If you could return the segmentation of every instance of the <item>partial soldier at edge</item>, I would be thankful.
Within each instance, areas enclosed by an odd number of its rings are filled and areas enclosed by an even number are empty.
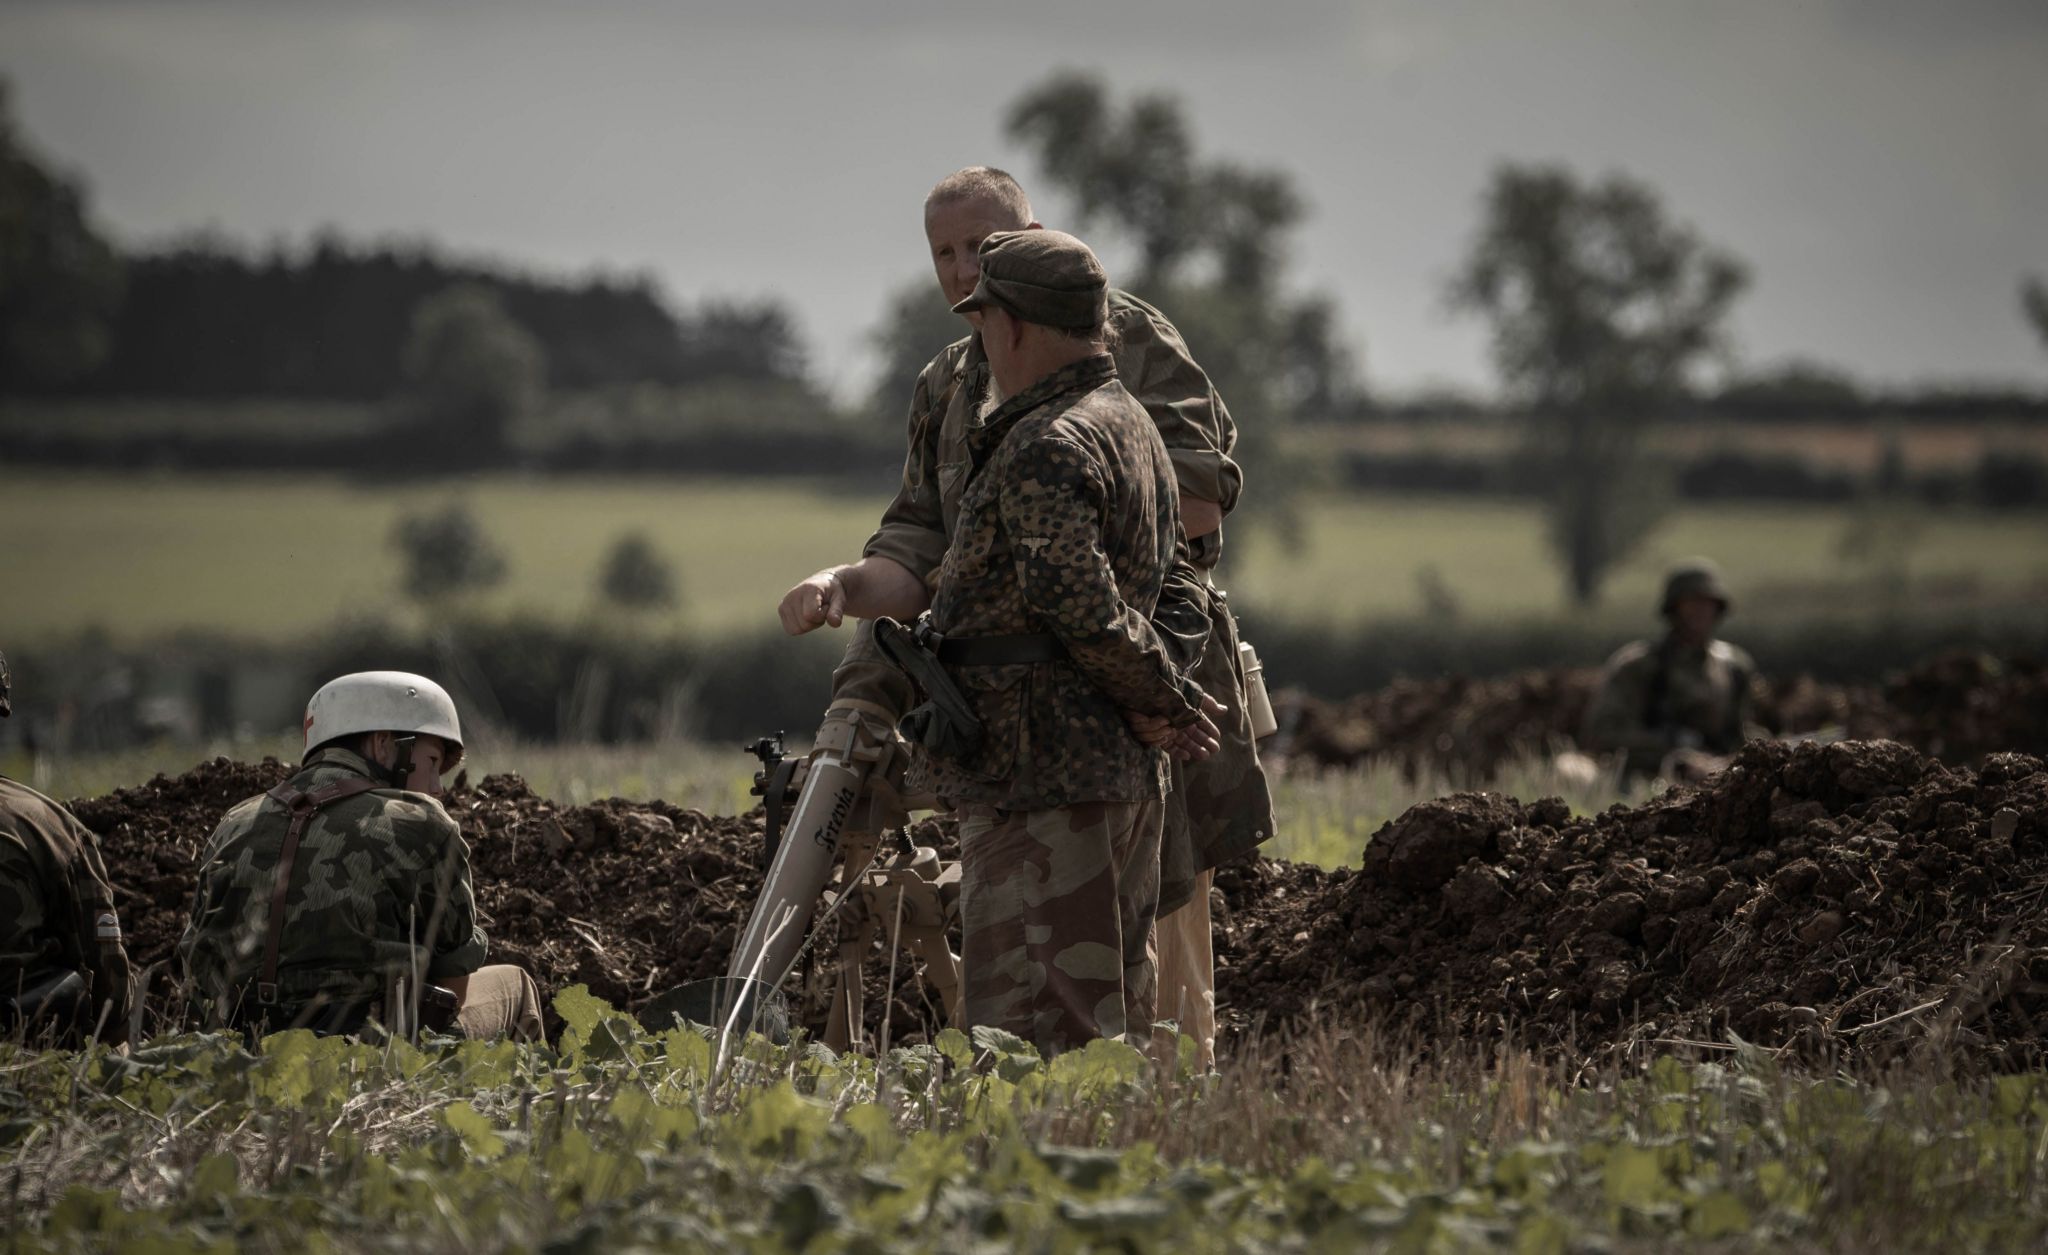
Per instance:
[[[116,1045],[127,1039],[136,991],[110,884],[95,835],[61,805],[19,782],[0,776],[0,1033],[24,1032],[27,1040],[73,1045],[95,1032],[102,1041]],[[0,655],[0,719],[11,715],[10,675],[4,655]]]

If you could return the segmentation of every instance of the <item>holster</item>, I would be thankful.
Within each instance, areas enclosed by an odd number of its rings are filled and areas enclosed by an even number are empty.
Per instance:
[[[911,628],[885,616],[874,621],[874,639],[886,658],[912,680],[925,699],[901,718],[897,731],[942,759],[960,761],[969,758],[980,748],[985,732],[972,706],[953,682],[939,655],[945,637],[931,627],[928,613]]]

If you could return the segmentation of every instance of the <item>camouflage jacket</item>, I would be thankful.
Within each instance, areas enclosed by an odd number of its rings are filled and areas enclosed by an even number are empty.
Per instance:
[[[1662,642],[1638,641],[1623,647],[1609,659],[1584,719],[1581,747],[1594,754],[1625,752],[1629,773],[1655,774],[1667,753],[1682,746],[1727,754],[1742,745],[1751,716],[1750,680],[1755,676],[1755,662],[1740,648],[1716,639],[1703,648],[1681,649],[1667,636]]]
[[[87,979],[94,1006],[112,1003],[102,1035],[117,1042],[124,1033],[133,990],[131,966],[123,944],[113,896],[96,838],[63,807],[24,785],[0,776],[0,991],[10,996],[69,969]]]
[[[999,406],[970,438],[971,469],[955,531],[940,568],[931,613],[936,628],[951,638],[1046,633],[1059,637],[1067,656],[1054,662],[948,668],[982,721],[985,741],[970,761],[934,761],[933,786],[956,803],[980,803],[1008,810],[1036,810],[1089,801],[1138,801],[1163,795],[1165,756],[1141,745],[1127,728],[1122,710],[1164,715],[1181,724],[1195,719],[1198,699],[1170,659],[1149,619],[1179,547],[1178,501],[1167,451],[1144,410],[1117,381],[1114,362],[1104,353],[1059,370]]]
[[[467,846],[451,816],[429,795],[378,787],[334,802],[314,814],[305,826],[290,875],[279,954],[280,1002],[300,1005],[318,995],[339,1000],[380,1000],[391,977],[417,968],[425,979],[466,975],[483,965],[487,940],[477,921]],[[275,873],[290,821],[288,809],[265,794],[243,801],[225,815],[202,851],[193,911],[178,948],[199,995],[223,1016],[256,980],[262,966]],[[311,755],[289,782],[305,792],[373,772],[366,760],[350,751],[330,746]]]
[[[968,441],[985,420],[982,415],[990,388],[989,368],[977,334],[948,345],[921,373],[913,395],[909,423],[909,446],[899,491],[863,550],[863,556],[885,556],[932,583],[956,524],[971,460]],[[1233,509],[1240,495],[1243,474],[1229,456],[1237,438],[1228,410],[1174,328],[1159,311],[1125,292],[1111,289],[1108,321],[1121,340],[1114,355],[1118,378],[1150,415],[1167,448],[1179,493]]]
[[[1235,624],[1225,601],[1208,576],[1222,554],[1219,535],[1195,546],[1189,563],[1176,564],[1153,618],[1173,660],[1232,712],[1220,724],[1222,748],[1201,763],[1175,764],[1163,858],[1161,910],[1170,910],[1186,900],[1196,874],[1247,854],[1274,833],[1270,794],[1248,721]],[[990,389],[988,366],[978,336],[968,336],[943,349],[921,373],[914,391],[908,425],[909,448],[899,489],[862,556],[885,556],[932,582],[954,531],[971,462],[969,440],[982,423]],[[1172,324],[1158,310],[1125,292],[1110,290],[1109,319],[1120,340],[1115,356],[1118,378],[1146,409],[1167,448],[1180,494],[1234,508],[1242,493],[1242,472],[1230,456],[1236,444],[1236,429],[1224,403]],[[881,666],[862,625],[833,684],[835,696],[861,699],[899,712],[908,706],[889,667]]]

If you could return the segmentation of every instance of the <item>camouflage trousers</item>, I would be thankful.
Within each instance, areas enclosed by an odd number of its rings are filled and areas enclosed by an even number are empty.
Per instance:
[[[1156,916],[1161,806],[1155,801],[1097,803],[1020,813],[975,805],[961,807],[964,1015],[969,1025],[998,1027],[1031,1041],[1048,1056],[1101,1036],[1148,1040],[1156,995],[1152,934]]]

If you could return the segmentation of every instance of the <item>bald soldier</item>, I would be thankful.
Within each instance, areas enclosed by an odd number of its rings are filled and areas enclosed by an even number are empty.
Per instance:
[[[538,993],[530,976],[516,966],[484,964],[488,941],[477,919],[467,845],[440,801],[442,776],[461,760],[464,744],[454,704],[443,688],[424,676],[382,670],[341,676],[318,689],[305,710],[305,760],[288,781],[229,810],[202,850],[194,907],[179,949],[207,1020],[257,1035],[302,1026],[323,1034],[356,1034],[374,1019],[388,1029],[424,1025],[473,1037],[542,1036]]]
[[[1756,667],[1745,651],[1716,637],[1732,602],[1717,566],[1704,559],[1691,559],[1674,567],[1668,575],[1659,610],[1670,626],[1661,641],[1635,641],[1616,652],[1607,663],[1582,725],[1581,746],[1593,755],[1621,754],[1626,774],[1636,776],[1696,776],[1715,769],[1747,739],[1751,713],[1750,682]]]
[[[1183,569],[1175,620],[1158,624],[1177,661],[1223,708],[1220,749],[1205,761],[1174,765],[1161,853],[1157,1012],[1197,1038],[1205,1065],[1214,1054],[1214,985],[1209,893],[1214,868],[1246,855],[1273,833],[1271,801],[1255,748],[1234,621],[1211,575],[1222,553],[1222,522],[1241,496],[1242,473],[1230,457],[1236,434],[1229,413],[1175,329],[1157,309],[1113,287],[1107,295],[1107,336],[1121,385],[1145,408],[1168,449],[1191,566]],[[858,562],[821,571],[790,590],[779,610],[790,634],[883,614],[907,620],[925,608],[958,517],[972,461],[970,439],[1001,399],[979,332],[979,313],[968,312],[971,334],[943,350],[920,374],[910,405],[907,455],[900,489]],[[924,225],[936,278],[949,305],[958,305],[978,283],[978,251],[993,232],[1039,228],[1024,192],[1007,172],[973,166],[942,179],[925,200]],[[859,710],[892,725],[914,702],[904,679],[878,658],[866,623],[860,625],[834,678],[833,710]]]
[[[127,1039],[134,984],[111,888],[94,834],[58,803],[11,779],[0,777],[0,1035],[25,1031],[31,1041],[47,1034],[60,1044],[73,1044],[96,1030],[102,1040],[116,1044]],[[0,719],[11,715],[10,677],[4,655],[0,655]]]

